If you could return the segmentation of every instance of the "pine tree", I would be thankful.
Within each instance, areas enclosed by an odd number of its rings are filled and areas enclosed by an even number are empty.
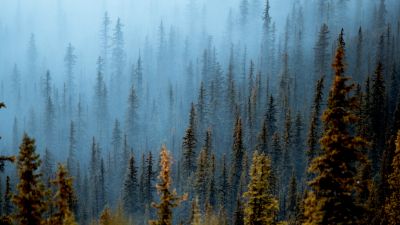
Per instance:
[[[229,201],[228,203],[230,192],[230,186],[228,178],[228,173],[227,168],[225,155],[223,155],[221,166],[221,173],[219,177],[219,185],[218,189],[219,195],[219,203],[221,208],[225,210],[229,205]]]
[[[290,223],[295,224],[296,220],[298,203],[297,200],[298,200],[297,191],[297,181],[295,173],[293,171],[289,184],[287,201],[286,205],[287,209],[286,210],[288,217],[287,217]]]
[[[271,151],[272,165],[275,165],[277,168],[277,164],[278,166],[280,161],[281,163],[282,153],[282,149],[280,136],[278,132],[276,132],[272,137]]]
[[[236,205],[235,210],[233,214],[233,224],[236,225],[244,225],[244,211],[241,200],[241,196],[238,196],[236,201]]]
[[[143,199],[144,197],[145,206],[148,207],[153,201],[153,194],[154,190],[153,183],[155,179],[155,171],[153,167],[153,157],[151,152],[149,152],[147,157],[145,161],[144,181],[143,184],[144,182],[143,188],[144,186],[144,194]]]
[[[13,156],[4,156],[0,155],[0,171],[3,171],[4,169],[4,164],[6,161],[13,162],[15,161],[15,157]],[[6,108],[6,105],[2,102],[0,102],[0,109],[5,108]],[[1,135],[0,138],[1,140]]]
[[[17,186],[17,192],[13,199],[13,201],[17,208],[15,218],[17,223],[23,225],[35,225],[40,224],[44,221],[43,214],[45,210],[45,203],[43,199],[45,194],[44,187],[40,180],[41,175],[38,172],[41,162],[39,156],[36,152],[35,140],[30,138],[25,134],[22,142],[17,160],[17,167],[19,179],[19,182]]]
[[[6,178],[6,186],[4,195],[3,212],[4,216],[10,216],[13,211],[12,198],[13,194],[12,193],[11,187],[10,178],[8,175]]]
[[[383,75],[383,65],[379,62],[377,66],[373,80],[372,87],[372,92],[370,114],[371,122],[372,140],[372,144],[370,154],[370,159],[372,160],[372,164],[373,172],[376,173],[379,171],[379,162],[381,161],[385,145],[386,118],[386,93]]]
[[[112,161],[114,165],[114,171],[120,172],[124,172],[121,175],[123,176],[126,171],[121,169],[125,168],[125,166],[122,166],[118,167],[118,165],[122,162],[121,158],[124,159],[124,157],[122,154],[121,148],[122,146],[122,132],[120,128],[120,123],[118,119],[116,119],[114,123],[114,127],[112,133],[111,146],[112,144]],[[119,171],[117,170],[120,169]]]
[[[160,160],[160,165],[161,169],[158,177],[160,181],[157,185],[157,189],[160,196],[160,204],[152,204],[158,210],[157,214],[159,215],[157,220],[150,221],[150,224],[155,225],[172,225],[172,209],[178,206],[180,202],[186,200],[187,196],[186,194],[182,196],[178,196],[175,190],[171,191],[172,180],[170,175],[171,171],[171,156],[164,144],[161,149],[160,156],[161,162]]]
[[[257,138],[257,142],[256,150],[262,153],[267,154],[268,152],[268,133],[267,124],[265,120],[263,120],[262,126]]]
[[[328,63],[329,59],[328,58],[329,56],[327,52],[329,44],[329,31],[328,26],[324,23],[321,27],[319,32],[319,36],[316,44],[314,49],[315,51],[314,59],[315,69],[315,80],[319,80],[320,78],[328,75],[327,73]]]
[[[217,202],[217,191],[215,174],[216,172],[216,163],[215,154],[211,154],[209,166],[209,171],[208,178],[209,180],[207,185],[206,200],[206,206],[208,205],[209,208],[213,208],[216,206]]]
[[[271,160],[267,156],[262,153],[255,151],[253,155],[253,161],[250,170],[250,182],[248,186],[248,191],[244,193],[243,197],[246,199],[244,211],[245,215],[244,217],[244,221],[246,225],[266,224],[275,224],[275,217],[278,211],[278,202],[271,194],[271,187],[269,183],[271,170]]]
[[[400,130],[397,135],[396,145],[396,149],[394,157],[392,163],[393,172],[390,174],[388,182],[389,182],[391,192],[392,192],[390,196],[387,198],[385,206],[385,213],[387,217],[389,224],[393,224],[393,225],[397,224],[400,219],[399,211],[400,209],[400,154]]]
[[[128,105],[126,113],[126,133],[128,138],[128,142],[130,146],[134,146],[135,141],[138,136],[136,130],[137,132],[138,126],[138,120],[139,122],[138,113],[139,101],[136,92],[135,88],[132,84],[129,94],[128,101]]]
[[[362,65],[363,60],[363,56],[364,50],[363,52],[364,43],[363,32],[361,27],[360,26],[358,33],[356,49],[356,57],[355,64],[354,77],[355,81],[361,83],[363,74]]]
[[[290,177],[290,174],[293,168],[292,167],[292,158],[291,158],[293,139],[292,126],[292,122],[290,110],[287,111],[285,118],[285,124],[283,146],[283,155],[281,163],[281,171],[284,178],[286,178]],[[288,184],[288,179],[284,179],[282,183],[283,183],[284,188],[286,188]]]
[[[265,116],[266,122],[268,126],[267,130],[268,130],[269,135],[271,135],[271,136],[275,133],[277,129],[276,124],[276,112],[277,112],[275,103],[274,99],[275,98],[271,95],[269,99],[267,111]]]
[[[303,174],[305,170],[304,155],[305,157],[304,139],[303,135],[304,125],[302,117],[299,111],[296,116],[295,127],[294,147],[294,151],[292,159],[295,159],[294,162],[295,169],[297,178],[300,178]]]
[[[355,99],[348,96],[353,87],[345,83],[349,80],[344,75],[345,44],[343,38],[343,29],[338,40],[338,45],[333,65],[335,77],[329,96],[327,108],[323,115],[325,129],[321,140],[322,154],[313,160],[309,170],[317,175],[310,183],[313,192],[306,198],[306,210],[305,215],[307,220],[304,224],[349,224],[356,223],[362,213],[361,207],[356,205],[354,199],[355,187],[357,171],[357,163],[363,160],[363,156],[360,149],[364,144],[363,138],[351,136],[350,127],[358,119],[351,113],[354,108]]]
[[[313,103],[311,122],[309,129],[309,131],[307,141],[308,148],[307,153],[308,159],[308,163],[312,163],[311,162],[319,153],[320,152],[318,142],[320,138],[320,118],[321,104],[323,96],[324,82],[324,77],[323,77],[317,81]]]
[[[187,129],[186,130],[185,135],[183,138],[182,148],[183,150],[183,163],[184,176],[187,178],[193,173],[195,168],[196,148],[196,144],[197,142],[195,133],[196,127],[196,113],[195,108],[193,102],[191,108],[191,109],[189,117],[189,124]]]
[[[208,156],[205,149],[202,149],[198,157],[194,183],[193,185],[197,196],[198,200],[199,207],[203,207],[205,203],[207,190],[208,178]]]
[[[239,116],[236,120],[233,137],[233,138],[231,165],[229,177],[229,183],[231,187],[231,200],[232,206],[235,201],[239,190],[240,178],[242,173],[243,157],[245,153],[245,150],[243,141],[242,126],[242,122],[240,117]]]
[[[192,225],[201,225],[202,223],[201,212],[199,204],[199,201],[197,197],[192,201],[191,212],[189,224]]]
[[[72,224],[74,221],[74,217],[73,213],[75,206],[76,208],[77,200],[73,188],[73,184],[72,177],[70,177],[66,169],[63,165],[59,164],[58,166],[57,173],[55,180],[53,180],[53,184],[57,187],[57,191],[54,197],[55,204],[57,209],[56,213],[50,218],[51,224],[57,224],[66,225],[65,220]]]
[[[125,178],[123,189],[123,204],[125,208],[125,211],[130,215],[131,215],[135,214],[138,208],[138,188],[137,173],[137,169],[135,159],[133,155],[130,156],[128,168]]]
[[[112,217],[111,212],[109,208],[110,207],[105,207],[100,216],[99,223],[101,225],[112,225]]]
[[[110,29],[109,25],[110,27],[111,22],[107,12],[105,12],[103,17],[102,22],[100,33],[101,43],[101,52],[102,50],[101,56],[104,60],[105,67],[107,68],[108,64],[109,53],[110,43],[110,35],[109,33]]]
[[[120,91],[117,87],[122,83],[123,72],[125,64],[125,59],[126,57],[124,49],[124,40],[123,33],[122,29],[123,25],[120,19],[121,18],[118,18],[114,29],[112,40],[112,46],[113,46],[111,55],[112,71],[112,91],[115,95],[116,94],[120,93]]]
[[[69,43],[64,57],[64,61],[65,65],[67,79],[67,85],[66,87],[69,94],[68,98],[69,98],[73,98],[72,97],[74,93],[73,87],[74,89],[74,76],[73,71],[74,73],[74,67],[76,63],[77,57],[74,52],[75,50],[71,43]],[[69,106],[73,106],[72,105],[71,99],[69,99]]]
[[[76,133],[75,126],[73,121],[70,122],[69,142],[69,146],[67,162],[67,167],[68,171],[75,171],[76,169],[75,167],[77,163],[76,160],[75,155],[77,147]]]

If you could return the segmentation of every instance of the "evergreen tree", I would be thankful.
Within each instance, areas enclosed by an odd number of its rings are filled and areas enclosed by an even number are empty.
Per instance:
[[[112,225],[112,217],[111,212],[109,208],[110,207],[105,207],[100,216],[99,223],[101,225]]]
[[[211,154],[209,166],[208,171],[209,169],[208,179],[210,180],[208,180],[206,196],[206,206],[208,205],[209,208],[212,208],[216,206],[217,202],[217,191],[215,174],[216,172],[216,163],[215,154]]]
[[[71,43],[69,43],[64,57],[65,69],[66,69],[67,85],[66,87],[69,95],[68,98],[69,98],[69,102],[70,110],[72,107],[72,102],[71,102],[74,92],[73,87],[74,89],[74,73],[73,75],[74,69],[74,65],[75,67],[77,57],[74,52],[75,50]]]
[[[274,224],[276,215],[278,210],[278,202],[271,194],[271,187],[269,183],[271,170],[271,160],[267,156],[262,153],[255,151],[253,155],[253,161],[250,170],[250,182],[248,186],[248,190],[243,196],[246,200],[244,211],[245,215],[244,217],[244,221],[246,225],[266,224]]]
[[[67,167],[68,171],[75,171],[76,169],[75,167],[77,163],[76,161],[76,157],[75,155],[77,147],[76,133],[75,126],[73,121],[70,122],[69,142],[69,146],[67,162]]]
[[[125,170],[122,170],[126,166],[122,166],[118,167],[118,165],[122,162],[124,162],[121,159],[122,156],[122,159],[125,159],[123,154],[121,150],[122,144],[122,132],[120,128],[120,123],[118,119],[116,119],[114,125],[114,127],[112,133],[111,146],[112,144],[112,162],[114,166],[113,169],[114,171],[122,172],[124,172],[120,175],[123,176],[125,172]],[[118,169],[122,169],[119,171],[118,170]]]
[[[191,212],[189,224],[192,225],[201,225],[202,223],[201,212],[198,199],[197,197],[192,201]]]
[[[153,157],[151,152],[149,152],[147,157],[145,161],[144,181],[144,186],[143,184],[144,190],[144,195],[145,205],[148,207],[153,201],[153,194],[154,190],[153,183],[155,179],[155,171],[153,167]]]
[[[372,144],[370,154],[370,159],[372,160],[372,164],[373,172],[375,173],[379,171],[379,164],[382,158],[383,153],[385,146],[386,117],[386,93],[383,75],[383,68],[381,63],[378,63],[373,80],[372,86],[372,90],[370,114],[371,122],[372,140]]]
[[[130,215],[131,215],[135,214],[138,208],[138,188],[137,173],[137,169],[135,159],[133,155],[130,156],[128,168],[125,178],[123,189],[123,202],[125,209],[126,212]]]
[[[243,141],[242,126],[242,122],[240,117],[239,116],[236,120],[233,137],[232,153],[231,164],[229,179],[229,183],[231,187],[231,200],[232,206],[235,201],[239,190],[240,178],[242,173],[243,157],[245,153],[245,150]]]
[[[276,168],[278,164],[281,160],[282,156],[282,150],[281,141],[279,133],[276,132],[272,137],[271,151],[272,165],[276,166]]]
[[[17,186],[17,192],[13,199],[13,201],[16,206],[16,211],[15,218],[17,223],[23,225],[36,225],[44,222],[43,214],[45,210],[44,194],[45,196],[44,186],[40,180],[41,174],[37,170],[39,169],[41,162],[39,156],[36,152],[35,140],[30,138],[25,134],[21,145],[19,154],[17,158],[17,167],[19,179],[19,182]]]
[[[271,136],[275,133],[277,129],[276,124],[276,112],[277,112],[275,103],[274,99],[272,95],[270,95],[267,111],[265,116],[267,125],[268,125],[268,132]]]
[[[193,185],[197,196],[198,200],[199,207],[203,207],[205,203],[207,190],[208,178],[208,156],[205,149],[202,149],[198,157],[194,183]]]
[[[400,130],[397,135],[396,145],[396,149],[394,157],[392,163],[393,172],[390,174],[388,182],[389,182],[391,192],[392,192],[390,196],[387,198],[385,206],[385,213],[387,217],[389,224],[397,224],[400,219],[399,211],[400,209],[400,192],[399,194],[400,186]]]
[[[364,75],[363,72],[362,68],[363,56],[364,50],[363,52],[364,43],[363,32],[361,27],[360,26],[358,33],[356,49],[356,57],[355,64],[354,77],[355,81],[361,83],[363,75]]]
[[[13,210],[12,200],[12,196],[13,196],[11,188],[10,178],[8,175],[6,178],[6,186],[4,196],[3,211],[3,215],[5,216],[9,216],[12,214]]]
[[[159,194],[160,194],[160,203],[152,205],[158,210],[158,219],[156,220],[150,221],[150,224],[155,225],[172,225],[172,209],[178,206],[180,202],[186,200],[187,196],[186,194],[183,196],[178,196],[175,190],[171,191],[172,180],[170,175],[171,171],[171,158],[170,154],[164,144],[161,149],[160,158],[160,165],[161,169],[158,177],[160,181],[156,186]]]
[[[113,46],[111,55],[112,71],[112,93],[116,94],[120,94],[120,89],[118,87],[122,82],[124,66],[125,66],[125,57],[126,59],[124,48],[124,40],[123,33],[122,29],[123,25],[120,19],[121,18],[118,18],[113,32],[112,41],[112,46]]]
[[[287,207],[286,210],[288,217],[287,217],[290,223],[292,224],[296,224],[297,210],[298,205],[297,186],[297,181],[295,173],[294,174],[294,170],[290,179],[288,191],[286,207]]]
[[[109,27],[111,23],[110,19],[108,15],[108,12],[105,12],[104,15],[102,22],[100,33],[101,43],[101,48],[102,54],[101,58],[104,59],[104,64],[106,68],[108,67],[109,51],[111,45],[110,44],[110,36],[109,31],[110,33],[110,27]]]
[[[307,141],[308,148],[307,153],[308,159],[308,163],[312,163],[311,162],[320,152],[318,143],[320,138],[320,118],[321,104],[323,96],[324,82],[324,77],[323,77],[317,81],[316,86],[314,98],[313,102],[313,106],[310,126]]]
[[[233,219],[233,224],[236,225],[244,225],[244,211],[241,200],[241,196],[238,196],[236,202],[236,208],[234,212]]]
[[[57,210],[55,214],[50,218],[51,224],[55,224],[68,225],[64,222],[66,221],[70,222],[67,224],[74,222],[74,217],[73,213],[75,206],[76,208],[77,200],[73,188],[73,184],[72,177],[70,177],[66,169],[63,165],[59,164],[58,166],[57,173],[55,180],[53,180],[53,184],[57,187],[57,191],[54,198],[55,203]]]
[[[139,105],[138,98],[136,94],[136,90],[132,84],[129,94],[128,101],[128,106],[126,114],[126,133],[128,138],[128,142],[130,146],[134,146],[135,141],[136,142],[138,135],[137,136],[138,122],[139,121],[138,114],[138,109]]]
[[[327,71],[329,59],[329,56],[327,52],[329,45],[329,31],[328,26],[324,23],[321,27],[319,32],[319,36],[316,44],[314,49],[315,51],[314,57],[315,57],[314,61],[315,71],[315,80],[318,80],[322,78],[320,77],[328,76]]]
[[[265,120],[264,119],[262,125],[261,130],[258,135],[257,142],[256,150],[262,153],[267,154],[268,152],[268,133],[267,124]]]
[[[219,203],[222,211],[225,211],[228,206],[229,208],[229,202],[230,189],[231,191],[228,176],[228,172],[226,162],[226,158],[224,154],[223,156],[221,166],[221,173],[219,177],[219,185],[218,189],[219,197]]]
[[[345,45],[342,30],[338,40],[338,45],[333,65],[335,76],[334,82],[329,95],[328,104],[327,108],[323,115],[324,126],[325,128],[321,141],[321,145],[323,153],[318,157],[314,159],[309,169],[311,172],[316,173],[316,177],[310,182],[311,187],[314,191],[306,198],[305,224],[349,224],[356,223],[360,217],[362,213],[361,207],[355,204],[354,198],[357,170],[357,163],[363,160],[363,156],[359,149],[364,145],[363,138],[352,136],[350,132],[350,126],[355,123],[357,119],[352,113],[354,106],[355,99],[348,96],[353,87],[345,83],[349,80],[344,75],[344,71]]]
[[[300,178],[303,174],[305,170],[304,165],[305,165],[304,160],[305,153],[304,150],[304,143],[303,132],[304,126],[301,114],[298,112],[296,117],[295,126],[294,148],[294,151],[292,159],[294,159],[294,164],[297,178]]]
[[[191,109],[189,117],[189,124],[187,129],[186,130],[185,135],[183,138],[182,148],[183,150],[183,164],[184,176],[187,178],[191,175],[195,168],[196,148],[196,144],[197,142],[195,133],[196,127],[196,113],[193,102],[191,108]]]

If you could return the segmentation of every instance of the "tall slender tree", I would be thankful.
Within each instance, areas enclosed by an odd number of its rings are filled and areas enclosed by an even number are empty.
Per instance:
[[[325,129],[321,140],[322,154],[318,157],[314,159],[309,169],[311,172],[316,173],[316,177],[310,182],[311,187],[313,191],[306,199],[305,224],[348,224],[357,223],[362,214],[362,210],[360,206],[356,205],[354,198],[357,170],[357,166],[364,158],[360,150],[364,143],[363,139],[351,134],[351,126],[355,123],[357,119],[353,113],[355,99],[349,95],[354,86],[347,84],[348,78],[344,76],[345,70],[345,44],[342,30],[338,39],[338,45],[333,63],[333,67],[335,74],[334,81],[329,96],[327,108],[323,115],[324,125]]]

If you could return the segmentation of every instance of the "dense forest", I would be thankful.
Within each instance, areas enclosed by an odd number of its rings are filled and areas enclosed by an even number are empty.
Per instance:
[[[329,224],[400,224],[400,1],[396,0],[132,0],[38,0],[32,1],[0,0],[0,208],[0,225],[170,225],[174,224],[207,225]]]

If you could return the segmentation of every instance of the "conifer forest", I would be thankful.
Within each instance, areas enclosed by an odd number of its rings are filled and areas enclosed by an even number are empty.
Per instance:
[[[84,0],[0,0],[0,225],[337,225],[400,225],[400,0]]]

